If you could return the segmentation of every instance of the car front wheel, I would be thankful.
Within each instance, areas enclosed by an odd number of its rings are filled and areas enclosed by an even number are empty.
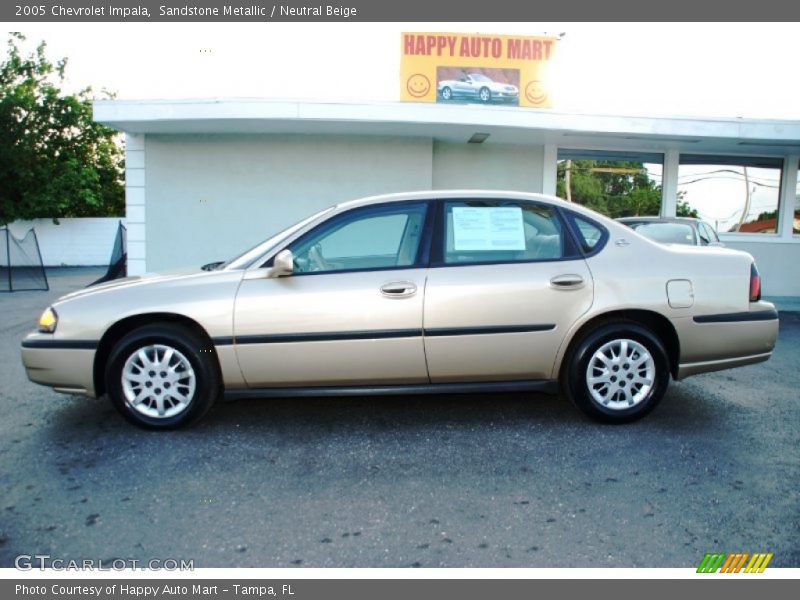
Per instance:
[[[484,87],[479,90],[479,98],[482,102],[487,103],[491,100],[492,96],[491,92],[488,88]]]
[[[604,325],[588,333],[575,348],[567,361],[564,384],[568,395],[575,405],[591,418],[604,423],[626,423],[640,419],[654,409],[664,395],[669,382],[669,361],[662,343],[651,331],[641,325],[631,322],[617,322]]]
[[[219,371],[211,349],[203,338],[190,329],[179,325],[165,323],[141,327],[129,333],[115,345],[108,362],[106,372],[106,387],[112,404],[129,421],[138,426],[153,429],[175,429],[195,422],[209,410],[220,392]]]
[[[452,92],[450,88],[448,87],[444,87],[441,92],[441,96],[443,100],[450,100],[452,97]]]

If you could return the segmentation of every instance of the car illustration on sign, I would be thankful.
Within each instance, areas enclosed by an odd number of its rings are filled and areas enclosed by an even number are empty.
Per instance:
[[[437,87],[438,94],[442,100],[447,101],[461,98],[477,100],[483,103],[498,102],[519,102],[519,89],[513,85],[494,81],[485,75],[477,73],[463,75],[457,80],[448,80],[440,81]]]
[[[60,391],[96,396],[106,394],[124,417],[137,425],[159,429],[176,428],[198,420],[218,398],[524,391],[562,392],[590,417],[605,422],[627,422],[643,417],[659,403],[671,379],[765,361],[770,357],[779,331],[776,307],[760,299],[760,277],[750,254],[725,248],[661,245],[589,209],[545,195],[472,190],[403,193],[350,201],[319,212],[231,260],[179,273],[138,276],[92,286],[62,297],[42,314],[38,329],[22,341],[22,359],[30,380]]]

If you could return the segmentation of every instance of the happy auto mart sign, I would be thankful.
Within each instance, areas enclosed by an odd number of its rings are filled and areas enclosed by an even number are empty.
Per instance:
[[[547,70],[555,51],[557,38],[546,36],[528,37],[518,36],[442,33],[401,33],[401,100],[419,102],[500,104],[528,107],[547,108],[552,106],[551,94],[547,84]]]

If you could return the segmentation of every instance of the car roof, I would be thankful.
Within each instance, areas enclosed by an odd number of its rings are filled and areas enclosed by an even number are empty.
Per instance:
[[[389,202],[402,202],[412,200],[456,200],[460,199],[475,200],[485,199],[490,200],[504,199],[509,200],[519,200],[523,202],[545,202],[573,212],[602,223],[607,226],[611,225],[622,226],[613,219],[584,206],[553,196],[531,192],[523,192],[512,190],[457,189],[449,190],[423,190],[390,194],[383,194],[350,200],[334,205],[334,213],[340,213],[353,208]]]
[[[424,190],[385,194],[371,196],[339,203],[334,206],[337,212],[361,206],[365,206],[373,204],[419,200],[478,199],[507,199],[534,202],[546,202],[587,216],[594,219],[601,219],[613,222],[613,220],[597,212],[578,204],[564,200],[555,196],[545,194],[507,190],[467,189],[449,189],[447,190]]]
[[[692,217],[671,217],[649,216],[636,216],[634,217],[622,217],[615,219],[618,221],[624,223],[636,222],[639,223],[651,222],[680,223],[697,223],[701,221],[700,219]]]

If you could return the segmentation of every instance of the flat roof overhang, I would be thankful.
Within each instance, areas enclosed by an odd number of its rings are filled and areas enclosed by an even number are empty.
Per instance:
[[[476,133],[489,134],[485,144],[553,145],[569,148],[663,151],[674,149],[686,153],[713,153],[780,156],[800,154],[800,121],[732,118],[658,117],[572,114],[543,109],[490,106],[388,102],[356,103],[245,99],[193,99],[189,100],[101,100],[94,103],[94,120],[124,132],[134,134],[279,134],[408,137],[465,143]]]

